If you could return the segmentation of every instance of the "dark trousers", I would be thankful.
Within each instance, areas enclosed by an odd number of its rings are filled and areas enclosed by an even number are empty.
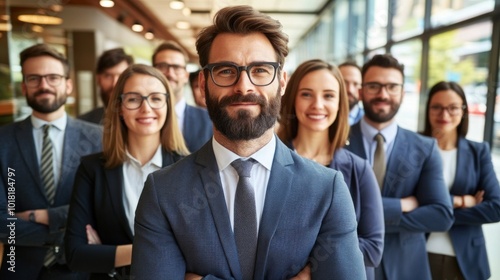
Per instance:
[[[435,280],[464,280],[464,278],[459,267],[456,257],[432,253],[428,253],[429,262],[431,271],[432,279]]]

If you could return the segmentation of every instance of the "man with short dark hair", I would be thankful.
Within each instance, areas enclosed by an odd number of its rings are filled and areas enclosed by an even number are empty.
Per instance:
[[[175,106],[176,116],[187,146],[190,152],[195,152],[207,141],[212,137],[212,124],[206,110],[187,104],[184,95],[184,88],[188,81],[189,74],[186,69],[186,65],[188,60],[187,53],[180,45],[173,41],[167,41],[157,47],[152,57],[153,66],[161,71],[168,80],[174,94],[176,103]]]
[[[441,158],[435,140],[399,127],[394,118],[398,111],[403,99],[404,67],[397,59],[388,54],[376,55],[363,66],[362,71],[363,82],[360,94],[365,113],[361,121],[351,127],[348,149],[371,163],[380,186],[382,194],[384,212],[385,230],[384,250],[380,266],[375,269],[375,279],[401,279],[410,280],[431,279],[426,248],[426,232],[447,231],[453,223],[453,212],[450,198],[443,177]]]
[[[93,110],[78,117],[79,119],[93,123],[102,124],[106,107],[107,107],[112,92],[120,74],[134,62],[133,57],[125,53],[124,48],[117,48],[104,51],[97,61],[96,74],[97,83],[99,86],[100,92],[100,96],[104,106],[93,109]]]
[[[42,43],[23,50],[20,55],[23,79],[21,88],[32,111],[31,116],[22,121],[1,127],[2,143],[0,147],[0,229],[0,242],[5,244],[4,261],[0,270],[0,279],[86,279],[87,275],[70,271],[65,262],[63,241],[70,198],[75,175],[81,156],[100,151],[102,131],[99,126],[71,118],[65,112],[65,103],[72,90],[72,83],[69,77],[69,66],[65,57],[53,48]]]
[[[135,279],[242,279],[366,279],[363,258],[358,244],[356,220],[352,200],[341,173],[301,157],[284,145],[274,134],[274,126],[278,117],[286,80],[283,64],[288,51],[288,39],[279,22],[247,6],[231,6],[221,10],[214,16],[214,24],[201,31],[196,44],[203,72],[199,77],[201,90],[206,96],[207,108],[214,125],[214,136],[201,149],[168,168],[155,172],[148,177],[136,211],[135,232],[132,261],[132,274]]]

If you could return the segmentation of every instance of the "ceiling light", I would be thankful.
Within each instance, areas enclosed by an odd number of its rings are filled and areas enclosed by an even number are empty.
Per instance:
[[[186,7],[182,9],[182,12],[184,16],[188,16],[191,15],[191,9],[187,7]]]
[[[140,24],[137,20],[132,26],[132,30],[136,32],[142,32],[144,28],[141,23]]]
[[[175,10],[179,10],[183,9],[185,5],[183,1],[181,0],[174,0],[169,3],[170,8]]]
[[[0,20],[8,21],[10,18],[10,17],[11,16],[7,15],[3,14],[5,15],[0,15]]]
[[[185,30],[190,28],[191,26],[189,22],[185,21],[178,21],[177,23],[176,21],[176,26],[178,29],[182,29]]]
[[[0,31],[11,31],[12,27],[11,23],[5,22],[7,23],[0,23]]]
[[[59,4],[53,4],[55,5],[51,5],[50,8],[52,11],[57,12],[61,12],[63,10],[63,6]]]
[[[61,18],[52,16],[42,15],[19,15],[18,18],[19,21],[24,22],[37,24],[50,25],[60,25],[63,21]]]
[[[32,31],[38,33],[42,33],[44,29],[42,26],[38,25],[33,25],[31,28]]]
[[[145,38],[149,40],[150,40],[154,39],[154,35],[153,30],[149,29],[144,35]]]
[[[115,3],[114,2],[113,0],[100,0],[100,2],[99,2],[102,7],[109,8],[113,7]]]

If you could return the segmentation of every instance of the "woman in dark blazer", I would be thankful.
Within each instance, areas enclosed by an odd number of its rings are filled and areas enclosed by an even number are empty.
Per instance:
[[[367,161],[342,148],[346,142],[349,132],[348,116],[349,112],[347,92],[340,72],[338,68],[321,60],[311,60],[303,63],[295,70],[288,82],[282,101],[280,121],[278,136],[301,156],[314,160],[318,163],[340,171],[343,175],[353,200],[358,226],[357,230],[360,250],[363,254],[368,279],[374,279],[374,267],[378,266],[382,257],[384,234],[384,225],[382,201],[379,187],[372,169]]]
[[[455,221],[449,232],[439,232],[430,234],[427,241],[427,249],[433,279],[487,279],[491,276],[482,228],[482,224],[500,222],[500,187],[494,171],[488,144],[475,142],[465,139],[468,129],[468,109],[465,95],[463,90],[456,82],[446,82],[442,81],[433,86],[430,90],[426,107],[426,115],[424,135],[431,136],[437,139],[438,144],[443,162],[444,177],[450,192],[450,198],[453,204]]]
[[[182,134],[178,127],[174,109],[174,102],[168,82],[161,72],[150,66],[136,64],[131,66],[120,75],[105,115],[103,135],[103,153],[83,157],[77,172],[69,211],[65,246],[67,261],[72,270],[91,272],[91,279],[108,279],[114,276],[125,278],[129,275],[134,230],[133,225],[137,203],[147,175],[152,172],[175,162],[188,153]]]

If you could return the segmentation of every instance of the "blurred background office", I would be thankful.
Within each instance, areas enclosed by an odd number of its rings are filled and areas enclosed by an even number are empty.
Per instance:
[[[139,63],[150,64],[152,52],[163,40],[175,40],[189,52],[188,72],[199,69],[194,43],[200,29],[209,24],[213,13],[224,6],[246,4],[251,5],[279,20],[290,37],[291,52],[284,68],[291,74],[297,65],[308,59],[319,58],[335,64],[351,59],[360,65],[374,54],[390,52],[405,65],[405,95],[400,112],[396,117],[398,124],[415,132],[423,129],[424,111],[429,86],[441,80],[455,81],[464,87],[469,105],[470,125],[467,139],[489,142],[497,175],[500,169],[500,0],[286,0],[113,0],[0,0],[0,125],[24,118],[31,112],[19,90],[22,79],[18,53],[27,46],[43,42],[56,47],[68,57],[73,69],[70,75],[76,86],[66,105],[68,114],[77,116],[101,105],[95,78],[95,65],[98,55],[107,49],[122,47]],[[500,235],[500,224],[484,225],[493,278],[500,279],[500,239],[494,237]],[[194,104],[190,90],[185,90],[188,103]]]

